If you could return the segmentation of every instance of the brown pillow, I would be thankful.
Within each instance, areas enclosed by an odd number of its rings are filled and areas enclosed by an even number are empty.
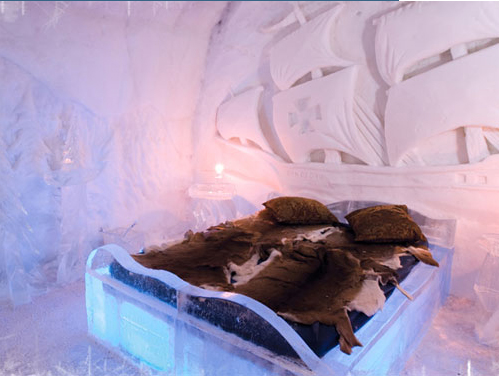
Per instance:
[[[355,234],[355,241],[381,243],[388,242],[392,243],[397,242],[416,242],[421,241],[428,242],[419,227],[413,220],[408,213],[408,209],[406,205],[380,205],[354,211],[350,213],[345,217],[351,226]]]
[[[316,200],[299,197],[279,197],[268,201],[263,204],[277,222],[284,224],[304,225],[323,224],[331,224],[339,222],[337,218],[332,214],[326,206]]]

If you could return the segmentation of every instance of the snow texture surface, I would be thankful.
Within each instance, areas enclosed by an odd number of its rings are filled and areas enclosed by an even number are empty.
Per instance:
[[[34,375],[38,376],[61,375],[117,376],[128,375],[157,375],[156,371],[146,368],[139,368],[90,339],[87,335],[84,283],[78,282],[36,298],[31,304],[20,306],[15,309],[5,306],[0,306],[0,324],[3,329],[0,339],[0,374],[11,375]],[[451,296],[433,322],[429,331],[406,365],[403,376],[429,376],[452,375],[490,376],[498,374],[498,347],[489,347],[477,342],[474,327],[477,317],[482,311],[472,300]]]

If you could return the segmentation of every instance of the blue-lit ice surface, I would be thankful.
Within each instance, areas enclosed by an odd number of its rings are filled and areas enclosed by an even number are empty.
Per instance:
[[[170,272],[147,269],[135,262],[125,250],[115,245],[107,245],[93,251],[88,260],[86,278],[86,296],[89,333],[103,344],[137,362],[172,375],[334,375],[394,375],[401,371],[412,350],[416,348],[438,310],[448,295],[453,251],[454,221],[433,220],[411,211],[412,216],[421,227],[430,241],[433,256],[441,265],[437,268],[419,263],[400,285],[415,298],[412,302],[396,290],[387,301],[382,312],[378,313],[355,334],[364,347],[355,347],[351,355],[342,354],[337,345],[320,359],[291,327],[271,310],[253,299],[237,294],[209,291],[192,286]],[[140,286],[131,286],[112,277],[109,269],[116,261],[128,272],[141,275],[143,283],[152,282],[161,287],[157,295],[141,291]],[[340,218],[347,212],[377,203],[349,201],[330,205],[330,209]]]

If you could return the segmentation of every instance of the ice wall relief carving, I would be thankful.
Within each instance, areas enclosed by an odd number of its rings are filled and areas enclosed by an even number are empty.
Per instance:
[[[278,24],[267,28],[266,32],[272,32],[297,21],[300,26],[270,47],[269,66],[274,85],[279,89],[272,98],[273,112],[272,126],[292,163],[324,162],[330,164],[353,163],[372,166],[432,165],[423,145],[434,138],[453,131],[464,140],[462,153],[466,156],[458,164],[479,162],[498,152],[498,4],[491,2],[474,3],[418,3],[407,5],[376,19],[375,54],[379,74],[389,87],[383,122],[356,91],[359,66],[335,54],[331,39],[335,32],[336,19],[342,16],[343,3],[307,21],[296,2],[294,10]],[[222,138],[232,143],[237,137],[243,145],[260,148],[269,154],[275,154],[263,132],[259,120],[260,103],[264,86],[246,90],[220,105],[217,112],[217,130]],[[453,165],[457,162],[453,158],[447,163],[434,163]],[[326,70],[335,72],[324,76]]]
[[[498,32],[498,4],[482,2],[447,5],[443,3],[425,4],[415,3],[388,14],[378,19],[375,44],[378,71],[390,87],[385,115],[385,134],[390,165],[409,164],[425,164],[418,160],[407,160],[420,158],[415,150],[419,144],[439,134],[462,127],[464,134],[468,163],[479,162],[494,152],[498,154]],[[417,30],[407,25],[426,25]]]
[[[90,200],[86,184],[101,174],[105,166],[110,148],[111,132],[106,121],[80,105],[55,95],[46,86],[20,67],[7,59],[0,58],[0,81],[8,90],[0,91],[0,175],[3,179],[0,195],[0,218],[6,219],[0,222],[0,301],[9,300],[15,305],[29,302],[32,294],[39,294],[52,284],[69,282],[77,278],[85,264],[86,253],[93,248],[89,245],[89,216],[94,206],[102,204],[102,197],[95,195]]]

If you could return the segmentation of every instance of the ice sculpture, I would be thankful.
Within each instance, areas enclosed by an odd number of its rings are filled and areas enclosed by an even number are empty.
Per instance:
[[[342,199],[379,199],[406,203],[430,215],[460,218],[459,255],[454,265],[454,294],[473,297],[472,281],[462,277],[479,267],[481,252],[475,245],[480,232],[496,232],[498,227],[498,125],[486,126],[475,120],[468,126],[459,126],[422,141],[397,161],[388,163],[387,148],[397,148],[393,139],[386,148],[384,116],[388,90],[394,81],[392,67],[400,69],[395,57],[403,59],[406,67],[399,74],[401,81],[393,86],[421,79],[439,65],[457,63],[498,44],[498,4],[493,2],[443,3],[346,2],[329,32],[332,49],[342,57],[354,57],[360,67],[354,94],[354,122],[359,121],[361,108],[367,108],[371,123],[357,129],[377,137],[370,147],[382,151],[383,163],[371,165],[342,151],[313,149],[309,158],[305,152],[299,161],[286,158],[285,139],[295,130],[288,125],[278,134],[273,116],[289,124],[288,113],[298,112],[295,108],[279,113],[265,99],[322,79],[307,73],[317,71],[313,66],[307,68],[305,74],[283,91],[268,73],[272,50],[289,35],[300,31],[306,24],[300,20],[299,6],[308,22],[330,10],[338,4],[311,2],[295,2],[293,13],[289,4],[269,5],[264,16],[256,2],[247,2],[234,10],[215,38],[208,60],[205,80],[211,89],[202,94],[202,103],[205,107],[198,116],[200,127],[211,117],[221,100],[211,100],[210,96],[221,98],[227,95],[227,86],[237,87],[239,91],[258,86],[264,87],[261,115],[266,122],[261,124],[264,134],[272,129],[279,138],[272,147],[282,159],[273,158],[253,148],[240,147],[234,143],[208,141],[204,153],[221,152],[227,162],[227,174],[235,178],[238,191],[249,185],[256,184],[284,194],[311,197],[324,202]],[[310,133],[292,145],[301,149],[315,133]],[[427,105],[421,112],[439,113],[435,105],[425,98]],[[343,72],[340,67],[320,68],[323,74]],[[451,81],[440,76],[435,85],[447,86]],[[309,103],[309,116],[314,120],[314,106]],[[405,56],[409,52],[425,55],[417,58]],[[402,133],[410,127],[401,123],[398,132]],[[260,25],[272,25],[263,34]],[[385,69],[388,75],[387,82],[380,75]],[[496,84],[499,79],[492,78],[488,84]],[[408,105],[418,106],[413,97]],[[372,23],[376,18],[381,18],[377,26]],[[255,206],[263,201],[252,199]],[[453,93],[453,98],[460,98],[459,93]],[[458,14],[460,21],[452,21]],[[297,44],[297,52],[304,46]],[[434,118],[433,123],[442,121]]]
[[[300,28],[273,44],[270,50],[270,72],[274,82],[280,90],[273,98],[273,124],[269,124],[268,134],[276,134],[288,156],[294,163],[317,162],[340,164],[347,159],[370,165],[386,165],[387,161],[382,123],[371,108],[361,97],[355,94],[358,72],[358,66],[353,66],[331,74],[327,74],[331,69],[353,65],[349,61],[339,58],[334,52],[332,46],[332,30],[339,14],[344,6],[339,4],[307,22],[305,17],[298,3],[293,3],[294,11],[275,26],[267,28],[265,32],[272,32],[298,20]],[[260,116],[242,109],[244,98],[249,109],[256,107],[255,88],[235,97],[219,108],[217,119],[217,128],[224,138],[237,137],[241,139],[250,138],[258,144],[265,143],[261,139],[261,125],[258,123]],[[234,107],[238,115],[245,114],[246,121],[241,123],[231,111]],[[303,78],[297,86],[291,87],[299,78]],[[312,80],[307,81],[306,73],[311,73]],[[254,98],[250,99],[250,93],[254,93]],[[224,116],[227,112],[232,116]],[[262,113],[262,109],[256,108]]]
[[[248,90],[231,98],[230,100],[220,105],[217,112],[217,129],[222,137],[227,140],[234,138],[239,138],[242,144],[246,144],[250,141],[256,144],[266,151],[273,153],[261,129],[258,114],[260,98],[264,88],[260,85],[259,87]]]
[[[434,165],[481,162],[498,151],[498,56],[494,56],[498,41],[498,4],[410,4],[388,13],[376,20],[376,37],[373,54],[381,75],[393,86],[389,89],[384,121],[374,114],[373,103],[367,104],[359,90],[366,80],[367,67],[360,65],[339,69],[351,63],[336,56],[332,46],[334,25],[345,5],[339,4],[306,22],[306,17],[299,3],[293,2],[293,12],[264,32],[284,32],[283,28],[297,21],[300,27],[276,42],[270,41],[270,76],[280,91],[273,96],[272,121],[263,132],[275,133],[292,163],[323,162],[327,164],[364,164],[372,166]],[[447,143],[443,150],[435,151],[437,141],[432,145],[418,149],[426,139],[436,140],[445,134]],[[234,129],[233,138],[254,130]],[[446,155],[435,164],[434,154]],[[355,70],[361,73],[353,73],[349,80],[344,78]],[[259,110],[264,113],[268,116],[269,108]],[[361,177],[354,180],[362,185]],[[226,127],[217,123],[219,129]],[[256,125],[251,128],[261,129]]]
[[[397,165],[404,154],[424,140],[443,132],[465,126],[498,128],[499,108],[498,68],[499,64],[498,55],[498,44],[452,61],[392,86],[388,93],[388,99],[385,118],[385,127],[388,156],[392,165]]]
[[[310,161],[310,155],[314,150],[323,149],[331,152],[340,151],[350,154],[371,165],[384,165],[383,150],[383,144],[380,140],[380,129],[368,111],[364,114],[362,101],[354,98],[354,92],[358,69],[353,66],[327,76],[313,80],[276,94],[273,98],[273,119],[278,134],[283,145],[293,162],[301,163]],[[373,129],[368,129],[367,125],[371,125]],[[340,156],[336,161],[340,163]],[[357,118],[353,117],[356,112]]]
[[[443,53],[451,47],[476,40],[491,38],[498,38],[499,31],[498,2],[476,2],[449,3],[441,2],[416,2],[403,7],[376,20],[377,29],[375,45],[377,66],[382,77],[390,86],[399,83],[410,68],[422,60]]]
[[[340,3],[339,5],[304,24],[296,31],[287,36],[272,47],[270,54],[270,67],[272,78],[280,90],[285,90],[289,88],[301,77],[310,72],[324,67],[335,66],[347,66],[352,64],[352,63],[337,56],[333,51],[331,45],[331,30],[336,19],[343,7]]]
[[[236,208],[233,199],[236,195],[235,186],[220,179],[220,181],[209,181],[192,184],[189,188],[188,193],[191,199],[190,210],[194,217],[195,223],[191,229],[198,231],[205,229],[210,226],[236,218]]]
[[[83,271],[85,258],[92,248],[89,243],[86,183],[96,177],[104,168],[110,135],[107,124],[82,107],[56,96],[45,86],[19,67],[6,59],[0,59],[0,79],[5,87],[12,89],[0,92],[0,115],[3,120],[0,124],[1,164],[1,175],[4,180],[1,197],[0,246],[0,278],[0,300],[5,298],[15,304],[25,303],[30,300],[32,294],[42,293],[51,285],[70,281],[81,276],[74,271]]]
[[[231,83],[235,87],[264,87],[263,99],[273,95],[272,107],[264,102],[259,115],[268,122],[260,124],[265,134],[274,132],[284,152],[279,154],[280,158],[232,143],[218,142],[228,162],[228,174],[249,181],[258,181],[283,194],[311,197],[322,201],[344,199],[389,199],[411,204],[430,213],[442,213],[469,221],[487,223],[491,232],[498,220],[498,58],[492,50],[497,49],[495,14],[488,15],[486,10],[497,9],[497,4],[472,3],[462,4],[406,4],[380,17],[380,7],[373,8],[342,5],[344,11],[337,13],[337,7],[321,7],[317,4],[294,3],[293,13],[283,13],[279,22],[264,31],[285,34],[297,20],[302,25],[282,39],[274,38],[268,33],[259,35],[259,46],[251,53],[262,55],[256,72],[247,74],[245,81]],[[331,43],[339,43],[332,49],[342,51],[362,36],[380,37],[364,39],[363,52],[367,62],[343,68],[329,65],[318,68],[314,61],[302,56],[304,77],[295,73],[285,80],[288,65],[295,61],[295,55],[322,40],[323,34],[314,34],[318,29],[308,27],[317,17],[337,17],[329,31]],[[408,57],[408,71],[401,74],[406,79],[390,87],[387,107],[386,102],[387,88],[377,71],[376,57],[388,51],[388,46],[397,50],[392,56],[424,52],[424,57]],[[251,26],[240,30],[228,23],[225,35],[220,33],[216,62],[235,57],[233,53],[225,52],[225,47],[248,35]],[[489,38],[477,40],[466,38],[463,30],[457,31],[458,38],[438,24],[442,20],[443,25],[455,25],[457,16],[472,38]],[[289,60],[275,58],[283,43],[291,43],[292,39],[300,37],[288,51]],[[425,80],[432,89],[420,88],[419,97],[404,88]],[[247,8],[243,7],[235,16],[234,25],[244,23]],[[376,105],[362,90],[369,88],[382,100]],[[444,97],[448,93],[457,100],[437,104],[436,95]],[[270,63],[275,71],[269,78],[259,73],[267,71]],[[215,69],[207,80],[217,83],[218,76]],[[312,39],[307,46],[298,42],[307,35]],[[471,92],[481,87],[480,81],[485,84],[477,98]],[[428,122],[419,129],[415,129],[416,122],[424,119]],[[405,109],[413,109],[417,114],[405,117]],[[428,21],[433,34],[421,29]],[[485,99],[483,110],[477,110],[480,98]],[[381,18],[376,27],[370,26],[374,18]],[[453,103],[460,101],[460,107],[453,113]],[[382,45],[384,32],[388,39],[386,48]],[[470,69],[474,63],[482,64],[481,68]],[[426,9],[440,9],[437,14]],[[410,20],[411,13],[418,22]],[[276,87],[269,87],[272,79]],[[413,48],[413,37],[418,45]]]

